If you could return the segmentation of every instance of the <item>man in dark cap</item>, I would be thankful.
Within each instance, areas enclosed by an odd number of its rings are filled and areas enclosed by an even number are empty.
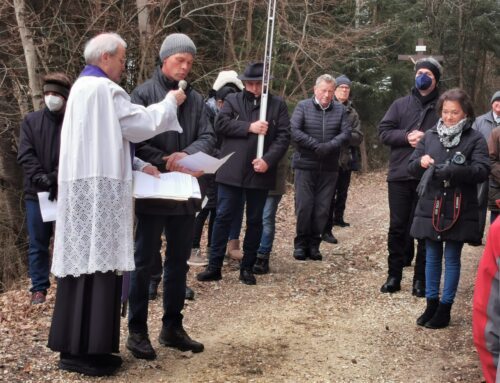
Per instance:
[[[426,131],[434,126],[438,120],[435,105],[439,97],[438,85],[442,72],[442,68],[438,61],[431,57],[418,60],[415,65],[415,87],[411,89],[411,94],[394,101],[379,124],[379,139],[390,148],[389,168],[387,177],[390,218],[388,237],[388,278],[381,288],[381,293],[393,293],[401,289],[402,270],[404,266],[410,264],[414,254],[414,240],[409,233],[418,197],[416,190],[419,181],[408,174],[407,167],[409,159],[413,152],[415,147]],[[425,241],[418,241],[414,272],[412,294],[418,297],[425,297]]]
[[[335,79],[337,85],[335,89],[334,99],[345,106],[347,119],[351,128],[351,137],[349,141],[344,143],[340,150],[338,176],[331,204],[327,222],[322,238],[326,242],[334,244],[338,242],[333,233],[333,226],[347,227],[351,225],[344,220],[344,215],[352,171],[357,171],[360,167],[360,154],[359,147],[363,139],[363,134],[361,130],[360,120],[357,112],[353,107],[350,98],[351,81],[346,75],[341,75]]]
[[[245,85],[244,92],[228,94],[216,122],[215,131],[222,136],[221,157],[234,152],[225,165],[219,169],[216,175],[218,186],[217,215],[214,225],[208,267],[196,277],[200,281],[216,281],[222,278],[221,270],[223,263],[225,249],[233,216],[241,202],[242,196],[246,196],[246,230],[243,245],[243,257],[240,270],[240,282],[249,285],[256,285],[256,280],[253,271],[262,232],[262,217],[268,191],[275,187],[277,165],[286,152],[290,139],[288,110],[284,101],[278,97],[269,94],[266,121],[259,120],[263,72],[263,63],[251,63],[245,69],[244,73],[238,77]],[[265,134],[263,158],[256,158],[258,134]]]
[[[44,77],[43,91],[44,95],[45,108],[27,115],[21,125],[18,154],[18,161],[24,171],[24,187],[27,221],[27,228],[29,236],[28,265],[32,286],[30,290],[32,294],[31,299],[31,304],[39,304],[45,302],[47,291],[50,285],[49,277],[50,265],[49,244],[54,231],[53,222],[43,222],[40,209],[37,192],[49,191],[49,199],[54,200],[57,195],[57,180],[61,129],[66,105],[71,85],[69,78],[64,73],[51,73]]]
[[[201,201],[192,199],[185,202],[161,199],[137,199],[135,209],[137,218],[136,241],[134,259],[136,268],[132,274],[129,301],[130,305],[128,320],[129,333],[127,347],[137,359],[156,359],[156,354],[149,339],[147,321],[151,267],[161,248],[161,234],[165,234],[167,245],[163,271],[164,281],[162,329],[158,339],[160,344],[184,351],[201,352],[205,348],[202,344],[191,339],[182,326],[183,316],[181,312],[184,306],[186,288],[187,262],[191,252],[196,212],[201,209]],[[178,164],[179,160],[186,156],[197,152],[212,153],[216,139],[212,126],[208,120],[203,97],[188,84],[185,90],[186,99],[178,108],[178,119],[183,132],[167,132],[136,145],[136,156],[141,159],[157,167],[161,171],[179,171],[200,177],[201,173],[193,173]],[[185,34],[175,33],[167,36],[162,43],[159,54],[161,63],[151,78],[134,90],[131,95],[132,102],[146,106],[163,99],[170,90],[178,89],[180,80],[185,80],[190,72],[196,52],[196,48],[192,40]]]

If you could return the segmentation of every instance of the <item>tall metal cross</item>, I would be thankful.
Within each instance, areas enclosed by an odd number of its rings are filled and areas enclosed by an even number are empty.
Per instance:
[[[424,44],[424,40],[420,37],[417,41],[417,45],[415,49],[416,53],[417,54],[411,55],[398,55],[398,60],[403,61],[410,61],[414,63],[420,59],[429,57],[433,56],[432,57],[441,62],[445,59],[442,55],[427,55],[426,52],[427,48]]]

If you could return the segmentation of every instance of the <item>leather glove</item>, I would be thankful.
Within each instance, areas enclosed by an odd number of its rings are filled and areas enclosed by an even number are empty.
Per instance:
[[[54,184],[50,186],[49,191],[49,195],[48,197],[49,201],[53,201],[57,199],[57,195],[58,187],[57,183],[54,183]]]
[[[33,179],[34,183],[39,187],[45,190],[48,190],[53,184],[57,183],[57,177],[54,173],[51,173],[47,174],[42,174],[36,175]]]
[[[315,154],[321,159],[325,157],[331,153],[331,151],[328,143],[320,143],[315,150]]]

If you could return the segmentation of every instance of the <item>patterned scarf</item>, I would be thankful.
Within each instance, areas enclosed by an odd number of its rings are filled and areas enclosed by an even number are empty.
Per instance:
[[[443,120],[440,118],[437,125],[437,130],[440,141],[445,148],[451,148],[456,146],[459,144],[462,132],[465,125],[467,121],[467,117],[463,119],[456,124],[452,126],[448,127],[444,125]]]

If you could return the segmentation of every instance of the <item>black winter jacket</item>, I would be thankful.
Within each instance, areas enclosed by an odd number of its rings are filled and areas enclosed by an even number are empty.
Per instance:
[[[433,127],[437,122],[439,118],[435,110],[435,105],[438,99],[439,95],[437,87],[431,94],[424,98],[420,96],[419,92],[414,88],[410,95],[395,100],[389,108],[379,125],[379,137],[382,143],[390,147],[389,171],[388,172],[387,181],[402,181],[409,180],[413,178],[407,171],[408,161],[415,149],[408,143],[407,134],[414,130],[418,130],[425,132]]]
[[[60,136],[64,113],[54,113],[45,108],[42,110],[30,113],[26,116],[21,125],[17,161],[23,167],[24,175],[24,185],[25,199],[38,200],[37,192],[46,191],[48,190],[36,184],[33,179],[43,174],[51,174],[57,179],[60,144]]]
[[[307,170],[316,170],[337,172],[339,165],[339,156],[342,145],[347,144],[351,138],[351,129],[345,108],[341,103],[334,101],[324,110],[321,107],[313,98],[299,101],[294,111],[291,120],[292,134],[292,138],[296,148],[292,161],[292,167],[296,169]],[[316,152],[320,144],[324,144],[328,146],[328,154],[320,157]]]
[[[464,128],[459,145],[452,148],[445,148],[441,143],[436,129],[429,130],[418,144],[410,160],[408,167],[409,174],[419,179],[426,170],[420,166],[420,158],[427,153],[435,160],[435,166],[449,162],[458,151],[466,157],[466,161],[464,165],[450,164],[450,176],[445,180],[436,176],[428,183],[428,190],[418,201],[411,230],[411,235],[416,238],[438,241],[445,241],[450,240],[464,242],[478,242],[480,238],[478,218],[477,184],[487,180],[490,168],[487,145],[483,136],[471,128],[471,122]],[[454,214],[459,213],[456,222],[450,229],[440,233],[433,227],[433,213],[437,199],[442,199],[440,214],[434,217],[434,225],[440,230],[449,226],[453,221]],[[461,195],[459,212],[454,208],[455,196]]]
[[[148,162],[157,167],[162,172],[166,171],[164,157],[172,153],[182,151],[192,155],[199,151],[212,155],[216,139],[215,134],[207,116],[205,103],[202,96],[188,85],[186,92],[187,97],[184,103],[179,106],[178,119],[183,131],[182,133],[171,131],[162,133],[146,141],[136,144],[135,155],[141,159]],[[178,89],[178,82],[168,80],[163,74],[160,67],[157,67],[152,78],[136,88],[131,95],[132,102],[146,106],[162,101],[170,90]],[[201,207],[201,200],[191,199],[185,202],[161,199],[136,199],[136,211],[143,214],[166,215],[178,215],[193,214]],[[200,180],[200,187],[203,187]]]
[[[264,142],[264,153],[262,158],[270,168],[264,173],[258,173],[254,171],[252,162],[256,157],[258,135],[248,131],[251,123],[259,119],[260,107],[260,98],[255,98],[251,93],[244,90],[243,92],[230,94],[226,97],[223,106],[216,119],[215,130],[222,137],[221,158],[230,153],[235,152],[230,158],[218,171],[216,175],[216,181],[223,184],[245,188],[273,190],[275,186],[277,166],[280,160],[285,154],[289,145],[290,137],[290,122],[287,107],[283,99],[269,94],[267,112],[268,129]]]

